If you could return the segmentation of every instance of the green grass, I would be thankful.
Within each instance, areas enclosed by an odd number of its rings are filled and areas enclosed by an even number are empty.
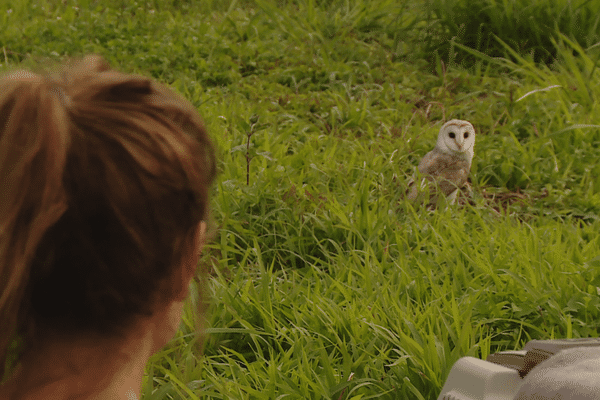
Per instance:
[[[0,6],[2,68],[28,66],[92,52],[100,53],[118,68],[151,75],[175,88],[196,104],[219,147],[221,176],[214,192],[213,214],[217,231],[205,258],[214,271],[207,286],[212,299],[204,357],[194,351],[195,295],[188,302],[179,334],[149,362],[142,399],[369,399],[435,399],[454,361],[466,355],[484,358],[491,352],[519,348],[530,339],[598,336],[600,268],[600,163],[600,71],[597,21],[579,8],[564,17],[580,18],[585,40],[565,29],[555,31],[542,46],[558,60],[544,65],[510,36],[517,22],[503,7],[520,2],[495,3],[499,10],[486,46],[475,46],[463,37],[441,43],[454,10],[466,2],[430,1],[425,9],[416,1],[287,1],[276,7],[272,1],[205,2],[157,1],[134,3],[114,0],[111,7],[92,1],[54,6],[53,2]],[[473,197],[445,210],[429,211],[403,201],[407,181],[421,157],[433,147],[439,126],[451,117],[471,120],[478,132],[472,175]],[[432,45],[452,47],[458,56],[432,51]],[[473,61],[469,69],[459,68],[459,53]],[[532,22],[535,38],[547,28]],[[479,8],[473,7],[466,20],[476,19]]]
[[[504,56],[503,47],[493,38],[498,35],[506,42],[523,54],[531,54],[536,61],[551,62],[559,56],[557,49],[551,41],[558,38],[558,31],[570,37],[581,46],[586,48],[600,42],[600,16],[597,12],[597,3],[592,0],[558,0],[554,1],[540,0],[480,0],[476,1],[462,0],[426,0],[428,27],[424,36],[427,50],[451,58],[451,62],[471,64],[475,61],[464,52],[456,52],[449,40],[452,39],[464,45],[484,52],[492,56]]]

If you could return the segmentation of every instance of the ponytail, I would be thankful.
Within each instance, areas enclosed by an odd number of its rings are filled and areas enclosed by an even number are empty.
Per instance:
[[[50,86],[33,74],[17,71],[3,81],[0,87],[0,294],[0,361],[5,359],[7,349],[19,323],[18,318],[22,311],[24,291],[30,275],[30,264],[40,240],[48,229],[59,219],[66,209],[66,198],[62,180],[69,143],[68,122],[64,105],[56,94],[63,89]],[[0,376],[4,375],[4,363],[0,363]]]

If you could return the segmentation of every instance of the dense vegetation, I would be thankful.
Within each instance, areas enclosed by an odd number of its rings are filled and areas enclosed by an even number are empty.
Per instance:
[[[454,361],[466,355],[484,358],[491,352],[519,347],[532,338],[598,336],[599,329],[600,129],[600,17],[591,1],[344,0],[142,1],[17,1],[0,4],[0,68],[51,63],[90,52],[100,53],[119,69],[151,75],[180,91],[198,107],[220,149],[220,177],[213,203],[214,237],[204,262],[212,268],[207,288],[212,298],[204,356],[197,353],[193,340],[198,286],[194,288],[178,336],[150,361],[142,398],[299,399],[435,399]],[[433,147],[441,123],[452,118],[468,119],[478,130],[471,180],[473,196],[460,196],[458,205],[434,211],[404,201],[406,184],[420,158]]]

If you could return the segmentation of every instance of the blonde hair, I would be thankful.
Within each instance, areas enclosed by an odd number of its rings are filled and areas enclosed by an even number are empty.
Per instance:
[[[209,191],[216,174],[214,150],[197,110],[188,102],[164,86],[144,77],[113,71],[101,57],[92,55],[64,68],[61,73],[47,76],[24,71],[14,71],[0,80],[0,380],[5,373],[9,346],[18,337],[31,344],[43,335],[42,326],[73,333],[91,331],[111,335],[121,332],[132,317],[151,314],[158,304],[165,304],[181,291],[182,262],[201,221],[207,217]]]

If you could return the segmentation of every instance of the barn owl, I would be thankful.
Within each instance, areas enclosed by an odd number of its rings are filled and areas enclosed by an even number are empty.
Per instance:
[[[466,184],[474,154],[475,131],[471,123],[467,121],[453,119],[444,124],[440,130],[435,148],[422,158],[418,166],[419,173],[424,176],[418,185],[413,178],[409,184],[408,200],[417,200],[419,192],[423,190],[430,181],[436,182],[438,188],[430,188],[432,203],[437,201],[436,189],[446,195],[450,203],[454,203],[458,190]]]

